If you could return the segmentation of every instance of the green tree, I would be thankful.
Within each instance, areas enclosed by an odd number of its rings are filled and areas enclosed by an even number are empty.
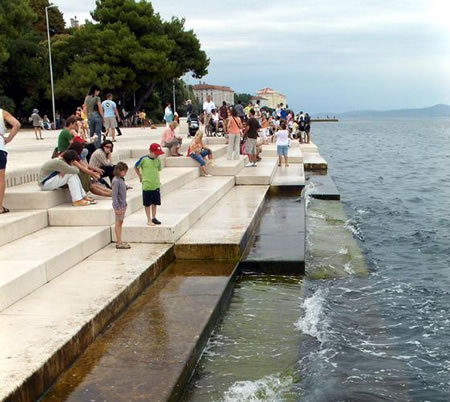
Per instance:
[[[30,7],[31,7],[37,16],[37,18],[33,24],[33,28],[42,35],[47,35],[47,31],[45,13],[45,8],[50,5],[49,0],[29,0]],[[64,33],[65,29],[65,23],[63,15],[59,9],[55,6],[48,9],[49,21],[49,26],[52,34],[60,34]]]
[[[97,0],[92,16],[96,23],[89,23],[74,32],[73,37],[68,39],[59,50],[64,52],[71,51],[72,55],[77,54],[72,64],[68,63],[56,86],[58,98],[83,98],[89,86],[95,83],[105,90],[113,91],[121,98],[130,98],[136,95],[137,103],[131,113],[139,109],[150,97],[156,87],[179,77],[190,70],[198,78],[207,73],[208,59],[200,47],[200,43],[193,31],[185,31],[184,20],[174,18],[170,21],[163,21],[158,13],[155,13],[151,4],[145,1],[125,0]]]
[[[250,100],[253,96],[254,95],[243,93],[238,93],[240,94],[235,93],[234,96],[234,103],[237,104],[239,100],[241,101],[243,105],[247,105],[250,101]]]

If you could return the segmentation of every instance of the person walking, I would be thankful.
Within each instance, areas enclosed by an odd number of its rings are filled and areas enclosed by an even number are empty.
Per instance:
[[[174,121],[174,114],[171,107],[171,103],[169,102],[168,102],[165,109],[164,114],[164,120],[166,124],[166,128],[170,126],[168,125]]]
[[[207,136],[210,135],[210,122],[212,115],[212,110],[216,108],[215,104],[212,100],[210,95],[208,95],[206,100],[203,105],[204,119],[205,128],[205,132]]]
[[[284,156],[285,166],[287,167],[289,166],[288,161],[288,155],[289,143],[290,135],[285,122],[283,121],[280,126],[281,130],[277,131],[275,135],[277,140],[276,140],[278,160],[278,166],[281,167],[282,163],[282,159]]]
[[[43,140],[42,133],[42,119],[39,114],[39,110],[38,109],[34,109],[31,116],[32,123],[34,130],[36,140]]]
[[[223,123],[223,126],[224,134],[227,134],[227,127],[228,109],[227,104],[224,100],[223,103],[221,107],[219,109],[219,116]]]
[[[240,156],[240,142],[243,128],[241,119],[238,116],[236,108],[232,108],[227,119],[228,126],[227,129],[228,135],[227,160],[239,160]]]
[[[7,152],[6,145],[11,142],[16,135],[19,130],[21,126],[18,120],[13,117],[9,112],[0,108],[0,214],[2,214],[10,212],[9,209],[3,206],[3,201],[5,192],[6,184],[6,172],[7,158],[8,154]],[[8,136],[7,133],[5,122],[12,126]]]
[[[193,107],[191,99],[188,99],[186,102],[186,107],[187,119],[189,119],[191,114],[193,113]]]
[[[245,113],[244,108],[242,104],[241,100],[238,100],[238,104],[235,107],[237,113],[237,117],[241,120],[242,124],[245,119]]]
[[[96,136],[95,143],[96,148],[100,147],[102,139],[101,136],[103,120],[104,120],[103,110],[100,97],[99,98],[100,88],[96,85],[92,85],[86,97],[84,102],[83,109],[88,117],[88,122],[90,134],[90,138]]]
[[[102,102],[102,107],[104,111],[104,119],[106,131],[105,138],[108,136],[109,132],[111,132],[112,142],[116,142],[115,137],[115,132],[118,125],[119,120],[120,122],[120,118],[116,104],[113,100],[113,96],[110,92],[106,96],[106,100]]]
[[[311,129],[311,119],[309,114],[307,112],[305,115],[305,141],[308,145],[310,143],[311,139],[310,131]]]

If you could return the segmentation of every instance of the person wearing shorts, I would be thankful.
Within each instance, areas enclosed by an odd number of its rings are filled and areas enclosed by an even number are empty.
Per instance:
[[[127,187],[125,183],[124,178],[128,171],[128,166],[123,162],[118,162],[114,169],[114,177],[112,183],[112,203],[115,214],[115,223],[116,245],[116,249],[128,249],[132,247],[127,243],[122,241],[122,227],[127,207],[126,197],[127,195]]]
[[[118,111],[116,103],[112,100],[113,96],[110,92],[106,96],[106,100],[102,102],[102,105],[104,113],[104,124],[106,131],[105,137],[107,137],[109,133],[111,133],[112,141],[116,143],[115,136],[115,132],[118,125],[117,121],[120,121],[120,117]]]
[[[149,150],[149,154],[140,158],[135,165],[135,170],[142,184],[143,196],[143,205],[144,205],[147,218],[147,225],[152,226],[161,224],[161,222],[156,218],[157,206],[161,205],[160,182],[160,177],[159,173],[162,169],[161,161],[159,160],[159,156],[165,154],[160,145],[156,143],[152,143]]]
[[[8,111],[0,109],[0,214],[8,213],[9,209],[3,206],[3,201],[5,192],[6,182],[7,148],[6,150],[6,145],[11,142],[19,130],[21,125]],[[8,135],[6,135],[7,130],[5,122],[9,123],[12,127]]]
[[[246,137],[245,148],[245,152],[248,156],[249,162],[245,167],[256,167],[257,157],[257,145],[258,131],[260,127],[258,120],[255,117],[255,112],[252,108],[249,113],[249,118],[247,122]]]
[[[285,122],[283,121],[280,126],[281,129],[275,133],[277,144],[277,152],[279,161],[277,165],[281,167],[283,157],[284,159],[286,167],[289,166],[288,161],[288,152],[290,135]]]

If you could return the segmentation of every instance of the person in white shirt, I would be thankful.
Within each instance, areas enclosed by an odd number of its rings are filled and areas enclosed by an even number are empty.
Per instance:
[[[9,209],[3,206],[3,202],[5,191],[6,172],[7,158],[7,153],[6,144],[10,143],[13,139],[17,133],[21,126],[21,124],[8,112],[0,108],[0,214],[3,214],[9,212]],[[7,132],[5,121],[12,126],[8,136],[6,130]]]
[[[204,118],[205,130],[208,136],[210,133],[210,123],[212,111],[214,109],[216,109],[215,103],[211,100],[211,96],[209,95],[208,95],[206,100],[203,105]]]
[[[282,162],[282,159],[284,156],[285,166],[289,166],[288,161],[288,151],[289,145],[290,135],[285,122],[282,122],[280,126],[280,130],[276,132],[275,137],[276,135],[277,152],[279,161],[278,162],[278,166],[281,166]]]

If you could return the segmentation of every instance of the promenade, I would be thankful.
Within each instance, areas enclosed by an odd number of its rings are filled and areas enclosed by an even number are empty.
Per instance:
[[[232,268],[242,256],[262,212],[270,187],[289,187],[300,188],[305,185],[305,170],[326,170],[327,165],[314,144],[290,144],[290,167],[277,167],[276,145],[270,144],[263,147],[262,160],[257,167],[244,168],[247,158],[243,155],[238,161],[228,161],[225,156],[227,147],[225,138],[204,138],[213,151],[214,161],[209,168],[213,177],[201,177],[198,164],[190,158],[162,156],[161,188],[162,204],[157,214],[163,225],[147,227],[141,196],[141,187],[132,167],[138,158],[148,153],[149,143],[160,142],[162,129],[127,128],[114,144],[113,161],[126,161],[130,168],[126,177],[127,185],[132,186],[127,195],[128,208],[123,228],[123,239],[132,245],[131,250],[116,250],[114,243],[114,215],[110,199],[94,196],[99,203],[85,207],[72,207],[67,190],[39,191],[36,181],[40,165],[49,158],[56,144],[58,132],[44,132],[45,141],[35,141],[32,131],[22,130],[8,147],[7,186],[4,204],[12,211],[0,217],[0,390],[0,400],[34,400],[48,389],[53,382],[135,298],[175,260],[229,260],[222,286],[227,287],[233,272]],[[177,130],[179,135],[186,136],[187,128],[184,121]],[[182,149],[184,155],[191,140],[185,138]],[[200,274],[208,284],[210,274]],[[193,276],[196,271],[190,266],[188,275]],[[185,307],[183,311],[194,314],[194,310]],[[216,296],[221,300],[222,290]]]

